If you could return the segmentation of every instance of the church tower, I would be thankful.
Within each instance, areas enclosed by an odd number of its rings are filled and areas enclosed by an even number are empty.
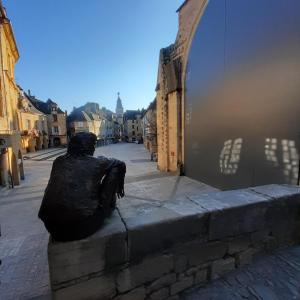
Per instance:
[[[120,98],[120,94],[118,91],[118,95],[116,109],[117,118],[121,117],[123,118],[124,109],[123,108],[122,102]]]

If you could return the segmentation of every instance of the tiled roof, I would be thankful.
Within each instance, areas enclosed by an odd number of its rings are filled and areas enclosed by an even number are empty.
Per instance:
[[[60,113],[64,113],[58,106],[57,103],[56,103],[50,99],[47,100],[47,102],[44,102],[36,98],[35,96],[29,95],[25,93],[26,96],[36,109],[37,109],[46,114],[50,114],[52,113],[51,108],[52,105],[56,105],[58,108],[57,107],[57,112]]]
[[[86,117],[83,111],[76,110],[72,112],[67,118],[68,123],[76,121],[87,121]]]
[[[140,110],[127,110],[124,114],[124,119],[128,120],[132,120],[136,119],[139,114],[141,117],[142,113]]]

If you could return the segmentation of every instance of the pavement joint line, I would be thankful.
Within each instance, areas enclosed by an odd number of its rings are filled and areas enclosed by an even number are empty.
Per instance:
[[[63,148],[56,148],[54,151],[54,149],[50,151],[43,151],[43,153],[40,153],[36,155],[31,155],[33,156],[29,155],[28,157],[28,153],[24,154],[23,157],[27,159],[29,159],[41,156],[46,155],[50,153],[57,152],[61,151]],[[38,153],[37,151],[36,153]]]
[[[67,152],[67,150],[63,150],[63,151],[55,153],[56,154],[52,155],[39,159],[36,160],[38,161],[43,161],[54,157],[59,156],[62,154]]]
[[[28,202],[40,200],[41,202],[42,198],[43,197],[39,197],[35,196],[37,197],[28,198],[24,199],[25,198],[21,199],[17,199],[12,201],[10,200],[11,201],[6,201],[0,202],[0,206],[2,206],[14,204],[18,204],[24,202]]]

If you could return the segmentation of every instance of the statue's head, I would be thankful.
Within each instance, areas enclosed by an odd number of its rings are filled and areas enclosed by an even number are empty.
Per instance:
[[[68,154],[73,155],[81,156],[84,155],[93,155],[95,150],[95,146],[97,139],[96,135],[92,133],[81,132],[76,134],[76,135],[72,137],[68,145]]]

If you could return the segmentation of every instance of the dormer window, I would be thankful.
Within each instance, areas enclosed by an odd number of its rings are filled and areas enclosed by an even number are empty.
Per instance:
[[[56,112],[57,111],[57,107],[55,106],[52,107],[52,112]]]

